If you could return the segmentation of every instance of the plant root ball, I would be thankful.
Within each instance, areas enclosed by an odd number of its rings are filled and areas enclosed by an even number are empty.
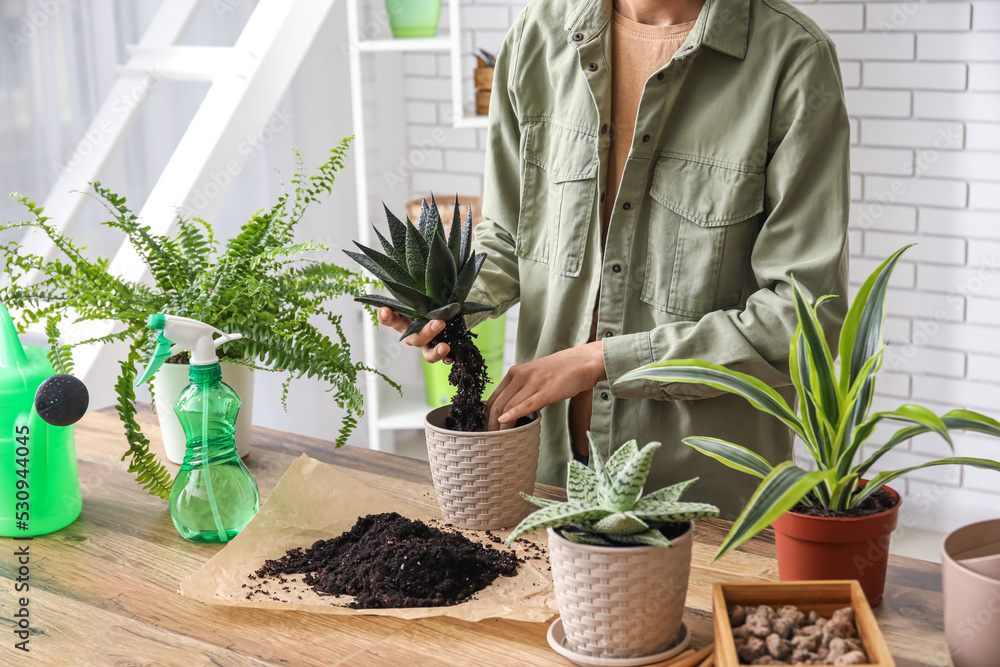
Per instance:
[[[42,382],[35,394],[34,407],[40,418],[48,424],[59,427],[65,427],[76,423],[84,416],[89,406],[89,393],[83,382],[74,376],[66,375],[55,375]]]

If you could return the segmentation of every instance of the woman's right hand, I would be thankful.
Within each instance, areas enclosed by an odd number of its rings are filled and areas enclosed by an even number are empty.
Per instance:
[[[422,330],[407,337],[403,340],[408,345],[421,348],[424,359],[431,363],[445,360],[450,352],[450,346],[445,343],[440,343],[435,346],[430,346],[430,342],[445,328],[445,322],[441,320],[431,320]],[[378,312],[378,318],[380,323],[391,328],[401,334],[405,332],[410,322],[409,319],[397,314],[388,307],[381,307]]]

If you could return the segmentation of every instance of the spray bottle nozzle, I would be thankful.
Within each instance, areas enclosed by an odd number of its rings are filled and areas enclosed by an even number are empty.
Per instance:
[[[162,314],[149,315],[147,326],[151,329],[163,332],[157,337],[157,346],[144,372],[136,382],[137,387],[151,378],[168,358],[182,351],[187,351],[191,353],[190,365],[210,365],[219,362],[215,351],[220,345],[243,338],[242,334],[227,334],[209,325],[194,319]],[[215,334],[220,336],[217,340]]]

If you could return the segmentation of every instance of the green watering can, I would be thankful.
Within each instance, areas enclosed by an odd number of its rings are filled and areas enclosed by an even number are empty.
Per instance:
[[[21,343],[6,307],[0,303],[0,537],[25,537],[50,533],[65,527],[79,516],[82,504],[72,424],[82,418],[89,404],[89,396],[82,382],[69,375],[55,375],[45,348]]]

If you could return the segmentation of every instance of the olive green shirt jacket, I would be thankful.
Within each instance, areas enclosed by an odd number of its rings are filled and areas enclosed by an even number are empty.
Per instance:
[[[628,371],[658,360],[700,358],[754,375],[794,400],[786,359],[796,320],[792,298],[792,277],[813,296],[840,295],[820,309],[826,334],[835,341],[847,309],[847,229],[849,198],[849,127],[835,45],[809,18],[783,0],[707,0],[685,44],[645,84],[604,251],[601,247],[601,202],[606,181],[611,128],[611,0],[532,0],[508,33],[497,61],[490,108],[483,212],[486,219],[476,229],[476,249],[489,254],[469,300],[495,306],[494,317],[520,302],[515,361],[521,363],[587,343],[599,294],[598,327],[608,379],[595,387],[591,429],[607,455],[629,439],[662,442],[646,490],[698,476],[686,499],[716,503],[730,519],[741,510],[760,480],[731,470],[681,443],[689,435],[720,437],[750,447],[773,463],[791,458],[792,434],[777,420],[756,411],[742,399],[699,385],[615,381]],[[567,400],[544,409],[538,481],[562,486],[572,456],[567,420]]]

